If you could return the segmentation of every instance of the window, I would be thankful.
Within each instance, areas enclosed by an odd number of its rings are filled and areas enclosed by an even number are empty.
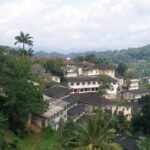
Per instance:
[[[75,83],[71,82],[71,86],[75,85],[73,84]]]
[[[85,82],[82,82],[82,85],[85,85]]]
[[[77,89],[74,89],[74,92],[77,92]]]
[[[88,88],[87,91],[90,91],[90,88]]]
[[[80,92],[83,92],[83,89],[80,89]]]
[[[92,91],[95,91],[95,88],[92,88]]]
[[[45,120],[42,120],[42,126],[45,126]]]
[[[92,83],[88,82],[88,86],[89,85]]]
[[[97,84],[95,83],[97,82],[93,82],[93,85]]]
[[[80,85],[79,81],[78,83],[77,81],[77,85]]]

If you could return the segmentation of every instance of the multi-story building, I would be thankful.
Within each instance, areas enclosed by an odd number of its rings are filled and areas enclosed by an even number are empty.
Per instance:
[[[65,121],[66,121],[68,116],[72,117],[72,119],[76,122],[85,112],[83,107],[81,110],[81,106],[78,105],[76,97],[75,97],[72,95],[70,95],[70,91],[67,87],[61,86],[57,84],[51,84],[49,83],[46,87],[46,89],[43,95],[44,100],[48,101],[49,105],[49,106],[46,112],[42,115],[37,117],[38,116],[34,116],[34,117],[32,120],[36,125],[42,128],[42,127],[46,127],[49,125],[51,125],[53,129],[57,130],[58,128],[60,119],[62,119]]]
[[[131,120],[132,117],[134,113],[135,113],[140,110],[140,108],[138,104],[138,101],[136,100],[134,101],[128,102],[118,105],[112,105],[111,108],[113,114],[116,113],[122,112],[127,119],[127,120]]]
[[[90,76],[84,77],[86,76],[82,76],[78,77],[75,77],[67,78],[69,88],[70,88],[72,94],[77,93],[86,93],[93,92],[97,92],[99,88],[98,77],[94,77],[96,76],[92,77],[91,76],[89,77]]]
[[[103,75],[107,75],[114,78],[115,76],[115,69],[112,67],[106,66],[102,66],[94,65],[96,66],[89,65],[91,66],[85,66],[87,67],[80,65],[82,66],[76,67],[78,66],[74,67],[76,66],[72,67],[66,67],[65,70],[64,76],[66,77],[70,77],[85,76],[94,76]]]
[[[137,90],[132,90],[124,91],[123,94],[123,98],[126,100],[132,100],[141,98],[143,96],[150,94],[150,90],[148,89],[135,89]]]
[[[133,79],[129,80],[129,85],[128,90],[135,90],[139,89],[139,80],[137,79]]]
[[[100,87],[99,78],[96,76],[82,76],[78,77],[73,77],[67,78],[69,88],[70,88],[72,94],[77,93],[94,93],[98,92]],[[106,88],[106,93],[105,98],[111,99],[115,99],[117,95],[117,89],[118,87],[117,80],[114,79],[114,78],[107,76],[109,78],[110,84],[110,86],[107,90]]]

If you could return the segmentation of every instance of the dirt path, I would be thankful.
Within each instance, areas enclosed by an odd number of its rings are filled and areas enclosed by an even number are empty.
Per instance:
[[[37,133],[35,137],[35,143],[32,149],[33,150],[37,150],[37,149],[40,144],[42,140],[41,133]]]
[[[31,127],[32,131],[34,131],[36,135],[35,138],[35,144],[34,144],[32,149],[30,150],[37,150],[37,149],[41,142],[42,141],[41,128],[38,127],[34,124],[32,124]]]

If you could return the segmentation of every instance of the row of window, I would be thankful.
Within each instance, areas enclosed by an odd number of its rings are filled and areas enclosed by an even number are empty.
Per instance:
[[[92,81],[94,82],[73,82],[69,83],[72,85],[70,86],[77,85],[85,85],[87,83],[89,85],[93,84],[94,85],[98,82]]]
[[[73,89],[70,91],[75,93],[77,92],[81,92],[94,91],[92,92],[96,91],[94,92],[98,91],[98,88],[86,88],[82,89]]]

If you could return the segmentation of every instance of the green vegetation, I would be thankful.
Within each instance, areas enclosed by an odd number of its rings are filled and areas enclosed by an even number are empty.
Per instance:
[[[33,56],[33,52],[32,48],[30,48],[27,50],[25,49],[25,45],[26,45],[30,46],[28,47],[33,46],[33,40],[32,42],[33,37],[30,36],[29,33],[25,34],[21,31],[20,33],[21,34],[15,37],[16,42],[14,43],[15,45],[19,43],[20,44],[21,42],[22,45],[21,54],[25,56],[29,56],[29,57]]]
[[[112,82],[112,78],[108,76],[104,75],[99,75],[99,81],[100,85],[99,90],[97,94],[101,96],[104,96],[106,94],[106,90],[110,88],[110,83]]]
[[[123,63],[119,63],[117,67],[117,73],[122,76],[125,76],[125,74],[127,70],[127,65]]]
[[[138,132],[138,131],[148,134],[150,134],[150,111],[149,107],[150,109],[150,95],[145,95],[147,96],[142,97],[139,102],[139,104],[141,107],[141,109],[139,113],[138,111],[136,115],[135,113],[135,115],[132,119],[132,126],[134,131]]]
[[[33,81],[38,81],[43,82],[38,77],[39,67],[41,71],[42,65],[45,67],[47,73],[51,73],[60,77],[61,77],[61,81],[64,81],[63,72],[63,64],[62,59],[56,58],[52,58],[45,62],[39,62],[37,67],[34,74],[31,68],[32,64],[29,58],[33,55],[33,50],[31,48],[27,51],[25,48],[25,44],[32,46],[33,42],[28,34],[21,32],[20,35],[15,38],[17,43],[22,43],[23,45],[22,49],[23,55],[20,55],[20,49],[15,49],[7,47],[0,47],[0,149],[5,150],[74,150],[72,149],[81,150],[108,150],[106,149],[117,150],[123,149],[120,146],[113,142],[114,136],[117,134],[124,136],[128,135],[137,134],[138,131],[150,135],[150,95],[145,96],[140,99],[139,104],[141,106],[141,110],[133,117],[131,122],[128,121],[122,112],[112,114],[111,110],[98,110],[94,112],[92,117],[87,120],[80,123],[75,123],[69,117],[66,123],[62,118],[59,123],[59,128],[57,132],[52,130],[50,127],[44,129],[39,133],[33,133],[28,126],[28,122],[33,114],[40,115],[46,110],[48,105],[46,101],[43,101],[42,92],[44,86],[35,86]],[[97,56],[90,54],[76,58],[76,61],[81,61],[85,60],[94,63],[102,65],[109,64],[107,59],[115,65],[119,67],[117,67],[118,74],[123,76],[132,75],[126,73],[127,67],[122,61],[126,61],[129,67],[128,71],[130,71],[132,61],[130,61],[131,57],[134,63],[138,60],[143,61],[144,58],[149,63],[149,46],[137,49],[129,49],[134,52],[125,51],[127,52],[117,51],[108,53],[113,53],[111,60],[109,54],[103,58],[103,55]],[[101,84],[99,93],[101,96],[105,94],[107,89],[110,87],[111,78],[102,75],[98,78]],[[140,150],[146,150],[149,146],[149,138],[144,141],[140,142],[137,144]],[[141,73],[145,74],[145,70]],[[127,80],[127,87],[129,84]],[[141,52],[142,49],[145,52]],[[101,52],[107,54],[107,52]]]
[[[101,113],[101,111],[98,111],[95,116],[94,116],[90,119],[77,126],[76,130],[71,131],[72,135],[73,135],[71,140],[68,143],[67,141],[67,145],[72,145],[77,150],[98,150],[100,149],[105,150],[109,149],[114,150],[121,150],[122,148],[118,145],[117,144],[112,142],[113,136],[114,136],[116,131],[112,128],[109,128],[109,124],[111,123],[111,118],[109,122],[108,122],[103,126],[102,122],[104,122],[104,118]]]
[[[150,139],[148,138],[147,138],[143,141],[139,141],[137,142],[138,150],[149,150],[150,148]]]
[[[37,55],[40,56],[40,55],[50,57],[60,57],[65,58],[69,57],[74,59],[76,61],[80,61],[87,60],[94,63],[99,64],[111,64],[116,66],[120,63],[125,63],[128,67],[127,73],[126,76],[129,77],[135,78],[136,77],[142,76],[146,76],[150,74],[150,45],[145,45],[147,46],[144,46],[136,48],[130,48],[121,50],[107,51],[94,51],[82,53],[71,53],[67,55],[64,55],[59,53],[55,53],[55,55],[52,53],[51,53],[37,52]]]

